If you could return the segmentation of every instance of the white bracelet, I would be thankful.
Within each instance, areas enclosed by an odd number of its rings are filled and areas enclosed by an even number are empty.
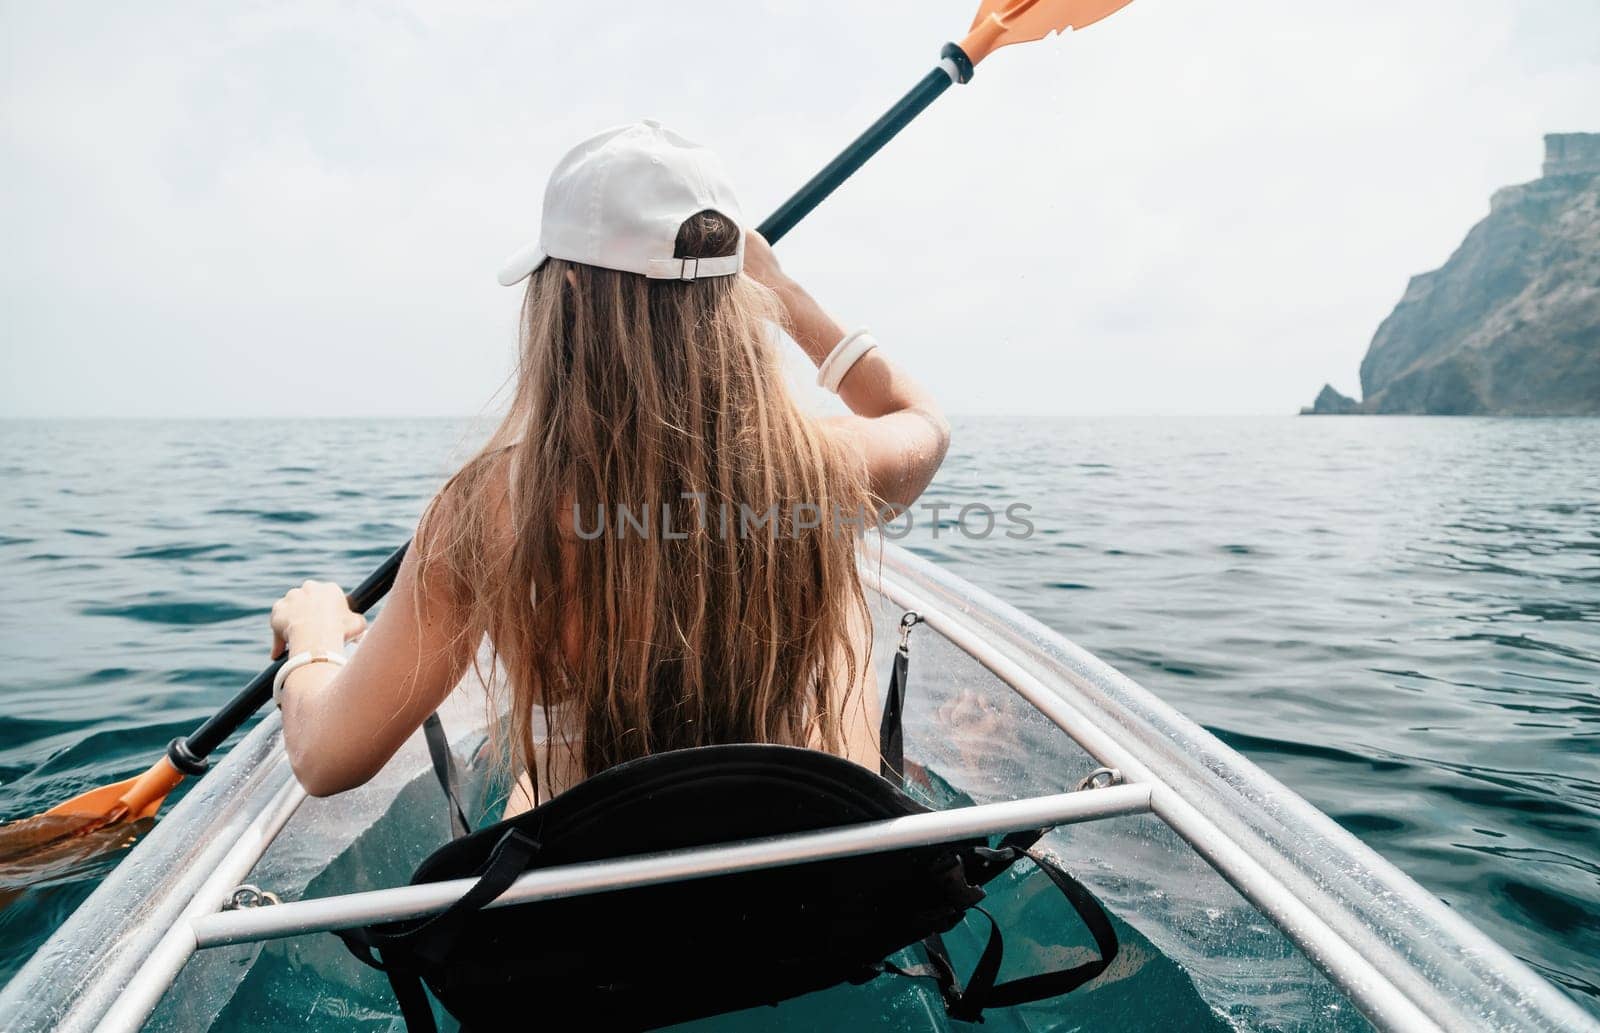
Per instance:
[[[842,381],[857,362],[870,351],[878,346],[878,342],[866,328],[860,328],[845,336],[832,350],[819,366],[817,383],[829,391],[837,394]]]
[[[284,662],[275,675],[272,687],[272,695],[275,704],[281,707],[281,696],[287,677],[295,671],[311,664],[321,662],[330,663],[342,668],[347,662],[347,657],[341,653],[319,652],[301,652],[290,657]]]

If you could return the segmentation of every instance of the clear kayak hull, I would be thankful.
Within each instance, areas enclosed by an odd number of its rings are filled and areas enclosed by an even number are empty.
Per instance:
[[[1069,791],[1096,766],[1116,767],[1129,785],[1148,787],[1148,811],[1061,828],[1045,842],[1115,913],[1133,949],[1091,989],[1094,1027],[1494,1030],[1600,1029],[1565,996],[1320,812],[1147,691],[1055,633],[971,585],[892,545],[867,572],[879,594],[877,647],[887,657],[902,609],[915,609],[928,621],[915,632],[913,689],[906,730],[908,755],[926,770],[933,803],[982,804]],[[390,1028],[385,986],[325,934],[199,949],[195,933],[232,920],[216,913],[240,883],[256,883],[291,901],[403,886],[416,862],[450,835],[420,736],[364,789],[329,800],[304,800],[282,754],[277,717],[268,716],[180,801],[0,993],[0,1013],[14,1030],[233,1029],[286,1020],[273,1001],[297,986],[296,1006],[326,1016],[330,1028]],[[950,1024],[927,993],[893,987],[784,1006],[787,1028],[810,1028],[853,1008],[852,1022],[937,1030]],[[490,812],[497,789],[477,753],[483,737],[483,705],[462,694],[442,715],[476,796],[469,809]],[[998,1022],[1000,1029],[1074,1029],[1085,1014],[1034,1006]],[[767,1028],[774,1020],[768,1011],[757,1022],[726,1015],[704,1029]],[[1058,951],[1042,918],[1033,953]]]

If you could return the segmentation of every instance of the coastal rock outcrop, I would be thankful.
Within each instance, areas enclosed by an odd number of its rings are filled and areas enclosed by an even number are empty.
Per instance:
[[[1361,411],[1360,403],[1336,390],[1331,384],[1326,384],[1317,396],[1312,406],[1301,408],[1301,415],[1341,415],[1354,414]]]
[[[1360,369],[1363,398],[1358,404],[1327,386],[1305,413],[1392,413],[1522,415],[1600,414],[1600,133],[1547,135],[1543,177],[1530,183],[1504,188],[1493,195],[1490,214],[1474,227],[1442,268],[1413,278],[1398,305],[1378,329]]]

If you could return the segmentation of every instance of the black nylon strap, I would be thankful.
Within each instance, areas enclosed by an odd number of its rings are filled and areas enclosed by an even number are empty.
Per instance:
[[[998,924],[990,913],[982,907],[974,906],[973,910],[981,912],[990,924],[990,935],[964,990],[958,990],[953,1004],[947,1004],[947,1011],[951,1018],[967,1022],[981,1022],[983,1010],[992,1004],[991,996],[1003,957],[1003,938]]]
[[[529,860],[540,848],[540,843],[516,829],[510,829],[494,847],[475,885],[451,906],[420,926],[400,934],[386,934],[364,928],[336,931],[349,950],[362,962],[385,972],[398,1002],[409,1033],[438,1033],[422,979],[408,967],[403,970],[373,956],[372,949],[409,941],[414,943],[417,957],[443,964],[466,919],[501,895],[526,868]]]
[[[460,838],[472,831],[461,804],[459,774],[441,721],[436,712],[429,715],[422,727],[436,777],[446,798],[452,838]]]
[[[891,676],[884,702],[880,731],[881,774],[898,787],[904,787],[903,714],[908,663],[906,652],[897,651],[893,659]]]
[[[538,842],[517,829],[509,829],[494,847],[477,881],[465,894],[446,909],[419,925],[398,933],[385,933],[370,927],[334,931],[362,963],[389,972],[393,966],[375,957],[372,952],[397,944],[418,944],[414,951],[418,956],[437,961],[449,950],[459,932],[459,926],[468,916],[484,907],[505,891],[526,868],[529,860],[541,848]]]
[[[904,789],[904,744],[903,721],[909,674],[909,630],[922,619],[916,614],[907,612],[901,619],[901,642],[893,657],[889,685],[885,696],[879,735],[881,763],[880,773],[897,787]],[[936,931],[921,942],[929,964],[904,968],[885,963],[885,970],[915,978],[931,978],[936,981],[947,1010],[956,1007],[961,995],[961,989],[942,936]]]
[[[408,1033],[437,1033],[433,1012],[421,979],[413,973],[400,973],[389,970],[387,974],[393,992],[399,1005]]]
[[[529,860],[540,848],[539,842],[513,827],[499,841],[491,853],[478,880],[469,891],[448,908],[405,937],[415,939],[417,957],[443,965],[465,921],[503,893],[526,868]]]
[[[989,920],[991,934],[964,988],[956,977],[943,937],[936,933],[923,941],[929,965],[900,967],[885,962],[882,970],[900,975],[937,980],[949,1017],[964,1022],[982,1022],[984,1009],[1017,1005],[1067,994],[1103,973],[1118,954],[1119,944],[1110,919],[1095,897],[1066,871],[1045,856],[1026,848],[1044,834],[1032,830],[1007,836],[999,849],[984,853],[994,855],[991,862],[1002,869],[1022,856],[1029,856],[1062,893],[1091,934],[1100,955],[1096,960],[1061,970],[996,983],[1004,953],[1003,935],[993,916],[982,907],[973,907]]]
[[[1119,953],[1119,944],[1113,927],[1104,909],[1086,888],[1063,869],[1041,854],[1030,850],[1026,853],[1063,894],[1090,932],[1100,955],[1098,959],[1071,968],[1007,981],[987,988],[980,995],[976,994],[979,972],[975,972],[966,997],[976,997],[978,1012],[987,1007],[1007,1007],[1069,993],[1103,973]],[[981,959],[978,968],[983,971],[984,965]]]

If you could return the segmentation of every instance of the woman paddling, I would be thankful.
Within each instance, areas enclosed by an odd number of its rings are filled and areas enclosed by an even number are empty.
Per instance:
[[[822,749],[876,768],[877,701],[870,657],[871,627],[857,570],[861,527],[887,506],[908,505],[924,490],[945,455],[950,432],[937,404],[860,331],[848,332],[783,272],[763,238],[747,231],[720,163],[710,152],[648,121],[600,133],[564,156],[546,188],[539,244],[513,256],[499,277],[504,285],[525,283],[517,376],[509,412],[484,448],[450,479],[426,510],[389,602],[347,664],[343,646],[364,629],[337,586],[308,580],[273,607],[274,650],[289,650],[277,687],[286,748],[299,781],[316,796],[343,792],[369,780],[458,684],[485,642],[506,677],[483,680],[508,694],[506,754],[521,776],[507,810],[512,813],[618,762],[671,749],[732,742],[784,743]],[[819,382],[840,395],[854,415],[820,419],[802,411],[784,381],[772,323],[781,324],[819,366]]]

